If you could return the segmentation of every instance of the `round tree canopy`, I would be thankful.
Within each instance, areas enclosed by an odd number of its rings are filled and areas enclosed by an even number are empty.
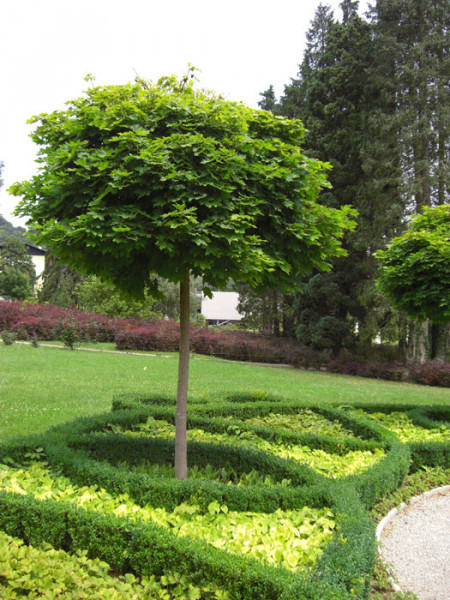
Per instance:
[[[16,184],[10,188],[13,194],[24,196],[16,213],[29,217],[38,241],[52,248],[62,261],[83,272],[96,274],[130,293],[140,294],[152,282],[151,275],[156,273],[172,281],[180,281],[188,269],[196,276],[202,276],[205,283],[220,289],[230,278],[247,282],[254,288],[279,287],[292,290],[297,284],[298,274],[329,268],[328,259],[343,253],[339,243],[344,230],[353,226],[351,209],[333,210],[315,202],[320,189],[326,185],[326,164],[306,158],[299,150],[304,131],[301,121],[275,117],[269,113],[224,100],[209,93],[195,91],[191,84],[172,78],[164,78],[154,85],[140,80],[128,85],[89,88],[83,97],[68,103],[66,110],[40,115],[31,121],[38,124],[31,138],[39,145],[40,171],[29,181]]]
[[[436,323],[450,322],[450,204],[433,207],[425,207],[423,213],[415,215],[412,219],[408,231],[401,236],[394,238],[386,250],[377,252],[376,256],[381,265],[381,273],[378,284],[397,308],[404,311],[410,316],[423,321],[428,319]]]

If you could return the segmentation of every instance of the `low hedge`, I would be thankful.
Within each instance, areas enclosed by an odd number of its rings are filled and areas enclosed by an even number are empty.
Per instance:
[[[230,590],[233,598],[280,599],[284,591],[292,586],[292,575],[284,569],[270,567],[252,559],[246,559],[223,552],[191,538],[178,538],[169,532],[153,524],[138,524],[125,518],[100,515],[94,512],[48,500],[39,501],[16,494],[0,492],[0,528],[9,534],[18,536],[32,544],[47,542],[56,548],[72,552],[79,549],[86,550],[89,557],[99,558],[107,562],[116,573],[133,572],[140,576],[160,575],[174,571],[189,575],[189,579],[195,583],[211,581]]]
[[[0,529],[33,545],[44,541],[67,551],[86,550],[90,556],[106,561],[116,573],[132,572],[139,576],[160,575],[167,572],[183,573],[194,585],[214,584],[230,591],[232,599],[298,600],[345,600],[366,598],[374,564],[376,543],[373,524],[366,509],[400,485],[409,469],[426,464],[449,466],[449,442],[403,443],[383,426],[368,418],[371,412],[406,411],[415,424],[429,428],[447,424],[450,409],[446,407],[399,406],[390,404],[314,407],[309,404],[258,393],[192,399],[187,425],[213,432],[224,432],[235,427],[255,433],[264,439],[304,444],[339,454],[351,449],[385,449],[385,457],[363,473],[333,480],[317,473],[304,465],[247,447],[196,442],[189,442],[189,459],[199,465],[230,466],[238,472],[245,473],[255,469],[279,481],[291,479],[290,486],[236,486],[207,480],[160,478],[116,467],[125,460],[132,465],[150,457],[153,463],[173,461],[174,443],[171,439],[128,436],[117,432],[119,427],[130,429],[152,417],[174,422],[174,398],[170,396],[125,394],[113,399],[113,412],[93,417],[86,417],[52,428],[46,435],[20,439],[0,446],[0,462],[8,457],[18,462],[44,456],[50,465],[78,485],[98,485],[113,494],[128,493],[136,504],[158,506],[171,510],[183,502],[193,503],[206,510],[211,502],[216,501],[238,511],[271,512],[280,509],[296,509],[306,506],[331,508],[337,521],[337,530],[312,570],[293,572],[215,548],[198,539],[177,536],[161,526],[98,513],[51,500],[40,501],[18,494],[0,492]],[[272,413],[293,414],[305,408],[312,409],[330,420],[337,420],[357,437],[334,437],[317,434],[304,434],[243,422],[247,418]],[[366,415],[354,414],[354,407],[365,409]]]
[[[3,599],[24,598],[63,598],[67,600],[125,600],[140,598],[162,599],[168,600],[170,592],[176,588],[177,592],[181,588],[180,598],[196,597],[197,589],[188,583],[185,577],[178,574],[172,574],[168,577],[139,579],[129,573],[121,577],[112,574],[108,564],[98,559],[88,559],[83,551],[73,554],[60,550],[56,550],[48,545],[35,547],[24,544],[23,540],[10,536],[0,530],[0,574],[1,590],[0,594]],[[215,591],[212,585],[205,590],[209,599]]]
[[[398,487],[404,479],[408,471],[410,456],[409,448],[403,444],[392,434],[383,427],[367,419],[337,408],[315,408],[317,412],[328,418],[341,420],[342,424],[357,435],[370,439],[335,438],[319,435],[287,432],[249,424],[217,418],[215,414],[221,416],[227,415],[238,419],[278,412],[285,414],[294,414],[301,408],[313,408],[310,404],[277,402],[274,408],[270,401],[247,402],[243,404],[227,403],[225,396],[224,401],[195,407],[195,416],[188,417],[188,426],[199,426],[211,432],[223,432],[234,425],[246,430],[254,432],[266,439],[278,439],[308,446],[339,454],[351,450],[371,450],[382,447],[387,453],[386,457],[365,473],[348,477],[356,487],[365,505],[369,507],[385,495]],[[173,410],[153,405],[149,402],[147,406],[147,414],[157,418],[165,419],[173,422]],[[296,470],[305,473],[306,467],[299,466],[293,461],[278,459],[286,464],[292,463],[292,470],[283,476],[298,481],[293,474]],[[277,472],[273,466],[273,473]],[[241,449],[244,456],[247,454]]]
[[[428,428],[450,421],[450,407],[406,405],[387,403],[343,405],[336,402],[334,406],[314,407],[312,403],[289,401],[283,398],[259,393],[255,395],[244,393],[219,396],[210,402],[195,406],[196,417],[190,420],[191,425],[200,425],[211,431],[225,430],[227,426],[239,424],[232,421],[221,422],[217,417],[228,416],[236,419],[268,414],[272,412],[287,414],[293,414],[301,408],[309,408],[332,420],[336,419],[364,440],[340,439],[317,435],[284,433],[264,427],[245,425],[246,429],[254,431],[267,439],[274,437],[292,441],[333,452],[339,444],[340,450],[384,448],[388,450],[388,455],[377,465],[364,474],[350,476],[366,506],[370,507],[377,501],[400,485],[408,472],[429,465],[448,467],[450,463],[450,442],[425,442],[404,444],[384,427],[366,418],[354,414],[352,409],[363,409],[369,415],[376,412],[406,412],[415,424]],[[167,397],[163,403],[151,395],[139,396],[130,393],[126,398],[122,397],[121,408],[147,406],[150,414],[156,418],[173,419],[173,411],[160,409],[161,404],[174,404],[176,399]],[[189,402],[194,405],[202,400],[190,397]]]
[[[191,479],[179,480],[154,477],[115,468],[113,463],[121,461],[129,454],[131,464],[150,457],[157,463],[173,459],[174,443],[163,439],[138,439],[127,440],[125,436],[103,436],[90,434],[68,439],[58,436],[48,436],[43,442],[50,463],[79,485],[95,484],[112,493],[128,493],[137,504],[163,507],[171,511],[182,502],[196,503],[205,509],[213,500],[227,505],[230,510],[272,512],[278,508],[291,509],[303,504],[319,507],[323,505],[328,486],[322,477],[306,467],[262,452],[211,444],[189,443],[189,451],[203,464],[223,465],[228,462],[240,472],[247,472],[255,468],[280,480],[290,478],[295,486],[288,488],[249,486],[232,486],[217,482]]]
[[[30,497],[0,491],[0,528],[9,534],[21,537],[28,543],[38,544],[44,541],[55,547],[72,552],[79,549],[87,550],[88,555],[106,561],[116,573],[132,572],[140,576],[158,575],[173,571],[184,574],[195,584],[200,585],[210,582],[227,589],[234,599],[260,599],[289,600],[295,597],[306,599],[363,598],[373,565],[375,550],[374,533],[368,516],[355,496],[343,485],[331,484],[322,490],[323,498],[333,509],[338,519],[338,531],[312,571],[292,573],[282,568],[269,566],[254,559],[227,553],[196,539],[176,537],[169,531],[151,523],[137,523],[124,518],[100,515],[94,512],[50,500],[38,501]]]

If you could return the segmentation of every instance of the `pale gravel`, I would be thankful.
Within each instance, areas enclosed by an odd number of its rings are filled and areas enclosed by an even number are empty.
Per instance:
[[[380,551],[386,563],[390,565],[394,580],[404,592],[409,591],[415,593],[420,600],[450,600],[450,485],[431,494],[427,494],[414,499],[411,503],[400,508],[385,524],[380,535]]]

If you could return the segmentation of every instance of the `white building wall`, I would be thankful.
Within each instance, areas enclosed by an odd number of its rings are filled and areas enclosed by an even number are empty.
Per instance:
[[[31,257],[34,267],[36,275],[38,279],[42,274],[45,268],[45,256],[31,255]]]
[[[212,298],[202,297],[201,310],[201,314],[209,321],[218,321],[222,322],[231,321],[240,321],[243,317],[243,315],[237,311],[238,297],[240,295],[236,292],[226,292],[214,291],[212,294]]]

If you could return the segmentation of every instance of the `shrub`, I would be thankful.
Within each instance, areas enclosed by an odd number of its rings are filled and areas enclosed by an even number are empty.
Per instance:
[[[56,336],[64,343],[64,347],[69,349],[74,350],[75,346],[79,340],[78,328],[76,324],[72,322],[67,322],[63,321],[65,322],[60,323],[57,329]]]
[[[421,384],[433,386],[450,387],[450,362],[430,361],[410,370],[410,377],[416,382]]]
[[[364,377],[377,378],[381,379],[399,381],[403,379],[406,371],[403,363],[399,362],[378,362],[374,361],[366,362],[362,362],[354,360],[341,360],[337,359],[329,362],[325,368],[331,372]]]
[[[20,339],[30,340],[36,337],[43,340],[51,340],[55,339],[55,330],[58,325],[58,320],[51,317],[29,316],[19,318],[13,325],[12,328]]]
[[[6,330],[1,333],[1,335],[4,345],[12,345],[16,339],[18,335],[14,332],[8,331]]]
[[[0,301],[0,328],[14,333],[18,339],[61,340],[70,348],[77,342],[115,342],[118,349],[154,352],[177,352],[179,347],[179,324],[172,320],[152,321],[133,319],[112,318],[104,315],[85,313],[77,310],[15,301]],[[340,359],[332,359],[332,352],[328,350],[317,351],[303,346],[295,340],[264,335],[232,328],[210,328],[191,325],[191,352],[232,360],[291,365],[296,367],[398,381],[404,379],[407,374],[406,366],[397,359],[399,350],[391,346],[379,346],[372,348],[362,348],[357,355],[349,351],[343,351]],[[410,372],[411,378],[418,383],[450,387],[450,363],[430,362]],[[70,323],[72,330],[61,328],[61,323]]]

